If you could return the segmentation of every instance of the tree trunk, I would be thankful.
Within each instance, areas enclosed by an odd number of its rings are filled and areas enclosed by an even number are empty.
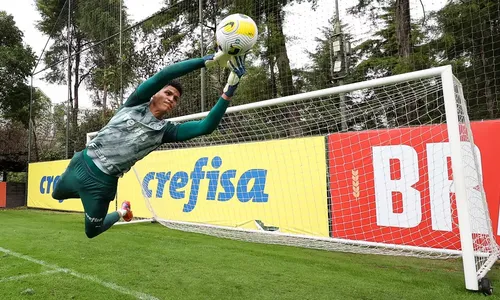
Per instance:
[[[267,56],[266,54],[269,67],[270,75],[270,86],[272,98],[276,98],[278,97],[277,90],[277,86],[275,70],[275,64],[273,56],[268,51]]]
[[[489,68],[488,60],[485,56],[483,44],[482,43],[480,52],[481,51],[482,69],[484,80],[484,95],[486,102],[487,113],[487,117],[490,119],[494,119],[495,117],[495,102],[496,102],[494,97],[492,97],[492,88],[491,83],[492,81],[489,75],[489,72],[485,71]]]
[[[411,26],[410,11],[409,0],[396,0],[396,14],[395,18],[396,32],[396,36],[398,43],[398,55],[404,64],[409,63],[408,59],[409,59],[412,49],[411,40]],[[412,124],[418,125],[419,123],[417,111],[417,104],[413,101],[408,102],[402,110],[398,110],[404,115],[400,115],[398,119],[400,120],[399,125],[403,125],[406,126]]]
[[[34,119],[32,120],[33,126],[33,140],[35,151],[35,161],[39,161],[39,150],[37,141],[36,128],[35,120]]]
[[[275,62],[278,69],[278,76],[282,91],[282,96],[287,96],[292,95],[295,93],[290,63],[287,52],[285,36],[283,32],[282,5],[271,5],[266,8],[265,13],[267,21],[267,27],[269,32],[268,55],[270,59],[276,59]],[[286,116],[284,116],[291,125],[290,127],[286,129],[288,137],[295,137],[303,135],[300,126],[300,114],[296,109],[292,109],[288,112],[286,112]],[[272,69],[271,76],[273,76],[274,68],[274,63],[271,67]]]
[[[266,16],[268,24],[268,28],[270,37],[269,50],[270,54],[276,58],[276,63],[279,73],[279,78],[282,89],[283,96],[286,96],[294,94],[294,90],[292,74],[290,66],[290,63],[287,52],[285,36],[283,32],[283,22],[281,14],[281,7],[277,5],[270,5],[266,10]]]
[[[409,58],[411,51],[411,28],[410,9],[409,0],[396,0],[396,17],[395,21],[396,25],[396,32],[399,48],[398,53],[400,58]]]
[[[108,72],[106,68],[107,67],[104,67],[103,81],[104,82],[103,87],[103,98],[102,102],[103,112],[103,117],[104,117],[107,106],[107,98],[109,85],[107,81],[108,79]],[[108,61],[109,57],[108,56],[108,52],[106,48],[104,46],[103,51],[104,62]]]
[[[103,89],[103,97],[102,104],[103,110],[104,112],[107,108],[107,99],[108,89],[108,85],[109,84],[105,83]]]

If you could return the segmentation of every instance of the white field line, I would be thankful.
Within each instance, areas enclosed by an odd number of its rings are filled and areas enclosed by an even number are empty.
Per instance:
[[[96,277],[91,275],[82,274],[67,268],[61,268],[54,264],[50,264],[44,261],[40,260],[0,247],[0,252],[35,263],[54,270],[54,271],[61,272],[71,275],[78,278],[87,280],[111,289],[126,295],[132,296],[138,299],[151,300],[160,300],[153,296],[143,293],[131,290],[113,283],[103,281]]]
[[[33,273],[20,275],[3,278],[0,279],[0,283],[4,282],[20,280],[21,279],[29,278],[39,276],[47,275],[57,273],[63,272],[59,270],[50,270],[48,271],[47,271],[39,273]]]

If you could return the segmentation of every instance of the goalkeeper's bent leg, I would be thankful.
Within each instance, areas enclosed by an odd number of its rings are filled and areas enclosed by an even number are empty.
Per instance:
[[[108,214],[109,204],[115,198],[118,184],[118,178],[111,176],[105,174],[96,167],[90,159],[83,154],[81,162],[83,167],[80,173],[80,187],[79,192],[84,209],[85,217],[85,232],[88,238],[94,238],[107,230],[123,216],[120,212],[115,212]]]
[[[85,232],[88,238],[94,238],[107,230],[115,223],[119,220],[122,215],[118,212],[115,212],[108,214],[109,204],[115,198],[117,187],[117,181],[106,183],[92,178],[88,178],[89,180],[84,181],[86,184],[84,188],[80,191],[81,199],[84,208],[85,218]]]
[[[93,238],[99,235],[107,230],[115,223],[121,218],[121,214],[116,211],[112,213],[107,214],[109,207],[110,200],[99,199],[98,197],[93,197],[90,195],[85,195],[85,197],[82,197],[82,202],[84,207],[85,213],[85,232],[88,238]]]
[[[105,174],[96,167],[90,159],[85,157],[82,152],[76,152],[68,167],[61,177],[54,190],[52,195],[54,199],[59,200],[70,198],[80,198],[84,207],[85,221],[85,232],[87,237],[91,238],[95,237],[109,229],[115,223],[126,213],[121,211],[108,214],[109,204],[115,197],[119,178],[111,176]]]

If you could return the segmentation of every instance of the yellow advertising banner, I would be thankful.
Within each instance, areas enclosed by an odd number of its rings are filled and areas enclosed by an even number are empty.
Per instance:
[[[154,151],[135,165],[135,170],[131,170],[120,180],[117,195],[119,203],[125,200],[131,201],[135,216],[150,217],[151,213],[147,207],[145,199],[149,202],[157,217],[168,220],[183,221],[251,229],[271,227],[285,233],[292,233],[328,237],[328,220],[325,151],[325,142],[323,137],[314,137],[199,148],[162,151]]]
[[[69,199],[62,201],[53,199],[51,195],[53,190],[69,163],[69,160],[59,160],[61,161],[56,161],[36,163],[29,164],[28,175],[28,197],[27,206],[33,208],[40,208],[47,209],[68,211],[83,212],[83,206],[80,199]],[[114,200],[110,205],[109,211],[116,211],[116,206]]]

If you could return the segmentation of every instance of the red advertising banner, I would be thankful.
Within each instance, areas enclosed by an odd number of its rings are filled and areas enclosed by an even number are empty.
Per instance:
[[[456,205],[454,193],[455,189],[451,169],[451,151],[447,136],[446,125],[435,125],[409,128],[333,134],[328,137],[329,182],[330,190],[331,237],[353,240],[424,247],[441,248],[456,250],[460,248],[460,241]],[[496,174],[500,168],[500,139],[495,138],[500,130],[500,120],[471,123],[475,146],[475,153],[479,160],[493,229],[498,242],[500,242],[498,226],[500,189],[500,180]],[[466,171],[466,182],[468,197],[469,211],[472,216],[472,230],[476,233],[486,233],[484,229],[487,225],[479,187],[479,179],[470,169]],[[462,141],[465,165],[473,166],[472,145]]]

